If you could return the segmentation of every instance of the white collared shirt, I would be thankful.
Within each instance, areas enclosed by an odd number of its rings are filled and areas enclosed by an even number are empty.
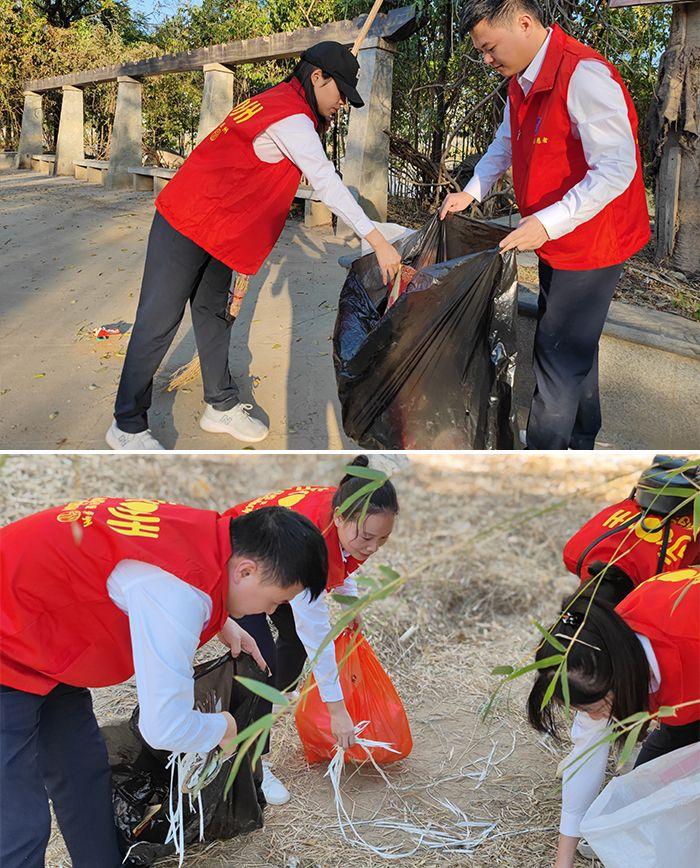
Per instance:
[[[559,768],[563,778],[562,789],[562,806],[559,830],[561,834],[573,837],[579,837],[580,824],[586,812],[598,794],[604,781],[610,743],[601,744],[587,756],[578,768],[575,764],[564,772],[564,768],[570,764],[590,746],[604,737],[612,730],[606,718],[595,720],[584,712],[575,712],[571,731],[573,748],[570,754],[560,763]],[[645,653],[650,670],[649,693],[657,693],[661,684],[661,677],[658,662],[649,639],[644,635],[636,633]]]
[[[567,107],[574,137],[579,138],[589,170],[581,181],[575,185],[557,202],[535,213],[551,239],[559,238],[591,219],[628,188],[637,170],[636,148],[623,91],[604,64],[596,60],[581,60],[571,76],[567,97]],[[464,189],[480,202],[485,198],[497,180],[505,173],[512,163],[510,107],[507,101],[503,119],[489,148],[476,167],[473,176]],[[541,70],[551,36],[550,28],[547,37],[529,66],[517,79],[526,97]]]
[[[311,119],[306,114],[295,114],[273,123],[255,138],[253,145],[256,154],[263,162],[276,163],[286,156],[302,171],[311,186],[325,205],[356,232],[361,239],[376,228],[339,177],[332,163],[326,156],[318,134]]]

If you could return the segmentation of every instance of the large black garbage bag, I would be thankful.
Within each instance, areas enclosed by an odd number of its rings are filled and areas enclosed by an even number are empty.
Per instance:
[[[441,222],[436,216],[410,237],[396,244],[404,263],[418,271],[396,302],[387,310],[387,292],[373,253],[354,261],[341,292],[334,334],[334,361],[345,432],[366,449],[513,449],[516,422],[512,396],[516,357],[517,272],[514,252],[501,255],[497,244],[509,231],[454,213]]]
[[[129,720],[101,728],[107,745],[112,774],[115,818],[124,852],[130,849],[128,864],[146,866],[175,852],[174,843],[164,844],[169,827],[170,770],[166,769],[169,753],[151,748],[143,739],[138,729],[138,706]],[[262,827],[264,802],[259,772],[254,774],[247,757],[242,764],[227,797],[222,797],[233,759],[232,757],[223,766],[217,777],[201,791],[205,840],[227,839]],[[229,710],[236,720],[239,731],[259,717],[257,697],[233,679],[236,674],[264,681],[264,674],[247,654],[234,659],[227,655],[195,667],[195,708],[204,711]],[[188,798],[184,795],[185,845],[199,840],[200,821],[198,810],[190,811]]]

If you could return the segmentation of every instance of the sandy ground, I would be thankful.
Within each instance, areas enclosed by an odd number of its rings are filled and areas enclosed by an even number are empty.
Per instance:
[[[26,172],[2,172],[2,203],[0,207],[0,249],[3,263],[0,338],[3,347],[0,386],[0,449],[105,449],[104,434],[112,421],[112,409],[128,336],[98,342],[89,332],[99,325],[117,323],[130,328],[134,320],[154,203],[149,192],[111,191],[84,182]],[[328,228],[309,230],[290,219],[273,254],[253,280],[239,318],[232,330],[230,365],[245,401],[252,402],[272,431],[264,445],[268,449],[340,449],[352,445],[342,432],[332,359],[331,339],[337,300],[345,273],[336,260],[351,248],[337,240]],[[200,381],[170,394],[163,390],[173,372],[193,358],[195,347],[188,312],[155,383],[151,429],[167,448],[204,449],[241,449],[245,445],[228,436],[204,433],[197,424],[203,407]]]
[[[389,790],[372,769],[363,768],[344,779],[345,804],[357,820],[402,816],[406,803],[423,822],[446,820],[450,815],[436,800],[450,799],[472,819],[497,821],[495,836],[470,858],[421,850],[399,863],[407,865],[542,866],[552,865],[560,793],[554,770],[565,749],[544,742],[528,729],[522,710],[528,684],[518,682],[485,724],[477,712],[494,685],[492,666],[529,659],[536,641],[529,618],[553,618],[559,597],[575,584],[561,566],[562,544],[581,523],[610,500],[625,496],[650,453],[622,456],[414,455],[409,466],[395,477],[402,510],[393,536],[374,562],[390,564],[408,579],[400,594],[370,608],[365,619],[367,635],[403,698],[412,727],[415,747],[410,757],[385,769],[394,788]],[[240,456],[10,456],[0,470],[0,515],[5,522],[49,505],[93,495],[155,496],[219,509],[265,491],[305,482],[332,484],[339,479],[343,458],[334,455]],[[265,829],[228,842],[191,846],[186,863],[201,866],[273,866],[281,868],[343,868],[352,863],[370,867],[382,861],[345,843],[339,831],[324,766],[307,766],[292,723],[286,723],[273,733],[272,764],[293,795],[289,805],[267,809]],[[128,716],[136,698],[132,682],[93,693],[99,721]],[[53,832],[48,865],[68,865],[59,832]],[[368,828],[367,836],[374,844],[409,845],[399,837]],[[482,770],[494,744],[496,762],[480,784],[469,774]],[[417,628],[407,643],[398,640],[409,627]]]

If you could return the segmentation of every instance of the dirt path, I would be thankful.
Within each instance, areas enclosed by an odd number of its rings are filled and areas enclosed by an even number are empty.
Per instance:
[[[554,771],[564,748],[553,749],[527,728],[522,711],[527,684],[517,685],[485,726],[478,717],[479,708],[493,686],[491,667],[529,657],[533,639],[529,617],[552,618],[559,597],[573,585],[560,563],[560,550],[569,533],[606,502],[629,492],[635,474],[606,483],[612,477],[645,467],[647,456],[563,456],[414,456],[410,466],[395,477],[402,511],[394,535],[378,557],[410,578],[400,594],[370,609],[365,620],[367,635],[402,697],[413,729],[414,753],[385,770],[396,791],[389,790],[373,770],[365,768],[345,777],[346,806],[357,820],[402,816],[405,802],[423,823],[449,820],[449,811],[435,800],[449,799],[471,819],[497,822],[492,839],[477,849],[468,863],[475,866],[551,866],[560,795]],[[203,457],[162,455],[154,458],[110,457],[12,456],[0,468],[0,515],[5,522],[60,501],[94,495],[160,496],[201,506],[222,507],[268,490],[303,482],[334,483],[340,475],[341,457],[324,455]],[[293,793],[289,805],[267,809],[265,829],[238,839],[189,848],[187,863],[208,868],[225,865],[324,868],[379,865],[382,860],[346,843],[339,831],[324,767],[307,767],[291,720],[274,732],[271,764]],[[96,711],[101,722],[129,714],[136,698],[132,682],[94,692]],[[467,857],[420,850],[400,863],[407,866],[464,865]],[[408,846],[402,835],[374,830],[366,835],[375,844]],[[62,840],[55,831],[47,862],[53,868],[66,864]],[[483,771],[494,744],[493,761],[481,784],[472,774]],[[488,537],[470,546],[468,540],[488,528]],[[560,507],[542,516],[535,513],[560,501]],[[407,643],[399,640],[409,627],[417,628]]]

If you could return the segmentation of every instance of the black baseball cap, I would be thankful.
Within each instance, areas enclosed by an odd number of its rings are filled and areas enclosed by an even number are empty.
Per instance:
[[[359,69],[359,63],[349,48],[335,41],[323,41],[312,46],[301,55],[301,59],[319,68],[331,76],[337,85],[339,90],[354,107],[363,107],[364,103],[356,89]]]

